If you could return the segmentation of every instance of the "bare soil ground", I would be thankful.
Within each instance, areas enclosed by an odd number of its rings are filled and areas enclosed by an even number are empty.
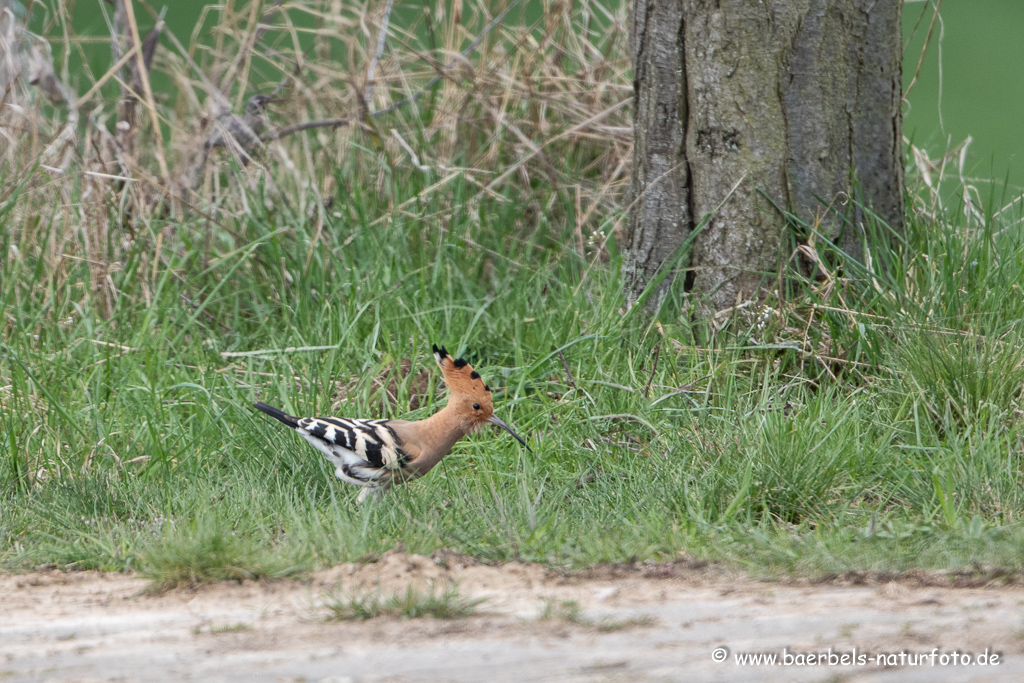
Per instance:
[[[855,585],[839,580],[824,584],[762,583],[683,563],[600,568],[570,575],[533,565],[482,566],[455,555],[428,557],[391,553],[372,563],[343,565],[314,575],[310,581],[226,584],[156,595],[145,593],[147,581],[119,574],[50,572],[0,577],[0,681],[318,681],[325,683],[384,681],[914,681],[1024,681],[1024,589],[1017,587],[951,588],[916,579]],[[328,590],[402,592],[408,587],[446,586],[456,581],[462,595],[487,598],[478,616],[452,621],[385,618],[354,622],[326,622],[321,602]],[[753,652],[782,653],[785,647],[791,653],[862,653],[939,653],[919,666],[870,660],[860,665],[741,665],[735,656]],[[581,623],[538,619],[548,601],[577,601],[585,618]],[[939,654],[997,652],[998,664],[942,665]],[[727,647],[725,662],[714,661],[714,650]]]

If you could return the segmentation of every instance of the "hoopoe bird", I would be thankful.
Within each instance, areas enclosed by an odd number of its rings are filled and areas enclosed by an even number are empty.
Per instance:
[[[464,359],[451,357],[444,347],[433,345],[433,354],[449,392],[448,402],[443,409],[428,418],[418,421],[324,417],[300,418],[289,415],[263,402],[254,403],[254,407],[297,431],[299,435],[324,454],[335,467],[335,474],[340,480],[363,487],[357,499],[360,503],[387,490],[393,483],[408,481],[425,475],[447,455],[461,438],[476,431],[488,423],[505,430],[529,450],[528,443],[494,413],[490,388]]]

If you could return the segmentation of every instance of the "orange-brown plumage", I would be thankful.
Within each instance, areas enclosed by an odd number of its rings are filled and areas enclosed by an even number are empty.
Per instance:
[[[484,383],[480,375],[464,359],[452,357],[443,347],[439,348],[435,344],[433,348],[435,360],[442,372],[443,379],[449,390],[449,399],[445,410],[450,410],[447,418],[448,422],[459,421],[465,423],[466,433],[470,433],[482,426],[493,416],[492,394],[488,385]]]
[[[530,450],[525,441],[505,423],[494,415],[491,391],[479,375],[464,359],[452,357],[444,348],[434,345],[433,353],[449,391],[448,402],[442,410],[423,420],[416,421],[394,420],[354,420],[342,418],[295,418],[263,403],[256,404],[257,408],[300,432],[303,437],[327,456],[336,467],[336,476],[346,481],[365,487],[359,498],[363,500],[369,494],[386,488],[395,481],[403,481],[423,476],[447,455],[458,440],[489,423],[504,429]]]

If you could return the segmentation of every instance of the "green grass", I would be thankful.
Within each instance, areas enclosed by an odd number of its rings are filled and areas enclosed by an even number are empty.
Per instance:
[[[394,549],[428,554],[445,547],[490,562],[527,561],[562,567],[691,556],[767,577],[871,570],[1023,568],[1022,389],[1024,378],[1024,230],[1014,197],[987,197],[949,177],[926,188],[911,168],[908,228],[898,239],[868,221],[871,260],[846,259],[805,229],[832,278],[820,284],[787,268],[779,297],[706,320],[680,278],[655,316],[623,308],[620,250],[628,151],[628,106],[588,123],[631,95],[625,42],[579,14],[567,13],[536,27],[538,46],[520,50],[512,31],[484,42],[475,73],[387,120],[422,157],[417,169],[399,143],[358,130],[288,137],[257,169],[217,155],[189,211],[167,206],[149,181],[118,185],[92,145],[60,175],[37,165],[39,149],[27,138],[0,162],[0,568],[19,572],[41,566],[144,572],[158,589],[210,581],[294,575]],[[362,506],[312,447],[250,407],[260,399],[299,415],[423,418],[446,400],[429,351],[434,342],[466,357],[495,391],[496,413],[529,439],[533,454],[496,430],[466,438],[429,476],[389,492],[379,504]],[[279,119],[355,108],[347,72],[334,71],[329,85],[296,93]],[[200,100],[157,98],[175,172],[194,131],[179,122],[201,119]],[[144,122],[127,173],[159,178]],[[421,83],[430,76],[417,52],[395,58]],[[57,135],[60,112],[43,111],[39,145]],[[529,156],[510,124],[545,152]],[[109,120],[97,114],[81,125],[93,134]],[[396,97],[407,85],[397,70],[388,72]],[[269,90],[277,77],[267,77],[246,90]],[[188,69],[168,59],[159,68]]]
[[[456,586],[450,586],[439,592],[435,590],[419,591],[409,585],[404,592],[387,595],[368,593],[355,595],[336,591],[322,598],[323,610],[328,620],[341,621],[365,620],[381,617],[393,617],[406,619],[427,618],[447,620],[467,618],[477,613],[477,608],[486,600],[468,598],[460,594]]]
[[[739,316],[717,333],[678,314],[678,297],[667,304],[656,326],[639,315],[622,314],[616,263],[591,271],[580,288],[584,266],[547,235],[512,242],[500,225],[516,225],[512,207],[494,202],[473,238],[490,252],[428,226],[395,226],[384,232],[337,224],[305,276],[285,283],[275,263],[299,274],[310,245],[300,223],[279,235],[274,216],[248,221],[250,245],[197,273],[195,250],[174,257],[184,280],[166,277],[153,288],[151,305],[126,295],[107,320],[76,302],[74,277],[58,292],[31,288],[32,259],[3,285],[3,378],[1,563],[14,571],[41,565],[143,571],[159,588],[219,580],[291,575],[403,545],[414,553],[450,548],[490,561],[525,560],[563,566],[676,556],[679,550],[764,574],[1020,565],[1021,534],[1019,298],[988,294],[1023,272],[1020,248],[1006,248],[966,293],[949,273],[901,272],[891,277],[930,279],[926,300],[904,314],[913,301],[864,289],[861,311],[819,312],[805,341],[792,342],[807,307],[788,308],[763,329]],[[380,505],[361,506],[313,449],[248,407],[258,397],[295,413],[420,418],[443,405],[444,393],[433,370],[415,411],[407,408],[434,341],[466,355],[496,391],[498,413],[530,438],[533,455],[496,431],[470,437],[430,476],[392,491]],[[914,225],[910,236],[923,242],[912,263],[942,266],[980,247],[972,238],[935,251],[925,234],[955,239],[963,232],[954,225]],[[117,277],[122,292],[141,286],[130,262]],[[212,320],[181,303],[184,292],[204,301]],[[939,321],[920,320],[920,309],[943,306]],[[853,359],[825,370],[815,355]],[[330,350],[282,352],[301,346],[332,346]],[[572,379],[552,348],[563,350]],[[260,352],[225,358],[220,351]]]
[[[202,584],[228,580],[254,580],[299,575],[310,567],[309,558],[289,557],[281,553],[268,553],[260,542],[244,533],[240,536],[218,520],[201,519],[183,529],[172,524],[166,525],[171,528],[158,539],[149,543],[141,556],[143,576],[152,579],[151,590],[160,591],[181,587],[194,587]]]
[[[902,11],[905,45],[903,75],[905,88],[917,77],[908,97],[909,102],[904,113],[904,134],[918,145],[942,149],[950,138],[955,146],[970,136],[972,140],[966,155],[965,174],[1007,182],[1018,188],[1024,187],[1024,126],[1018,118],[1007,113],[1024,108],[1024,92],[1003,86],[1013,75],[1013,60],[1007,58],[1011,50],[1020,49],[1017,37],[1024,28],[1024,5],[998,0],[977,0],[973,2],[946,2],[941,4],[941,23],[936,21],[926,55],[918,73],[918,65],[935,8],[933,3],[907,3]],[[999,13],[999,23],[987,20],[995,13]]]
[[[403,546],[413,553],[449,548],[489,561],[518,560],[577,567],[599,562],[674,558],[679,551],[767,575],[999,565],[1019,569],[1024,545],[1020,456],[1021,298],[1008,296],[1024,268],[1017,226],[996,237],[967,233],[954,223],[911,224],[912,253],[901,255],[881,294],[851,279],[846,298],[859,297],[857,308],[817,311],[805,337],[808,303],[778,310],[765,326],[737,314],[722,331],[688,320],[676,291],[655,323],[623,312],[616,261],[590,271],[554,238],[554,225],[526,240],[511,238],[515,207],[486,202],[452,230],[403,218],[385,231],[366,228],[363,221],[332,221],[304,276],[310,227],[267,213],[244,222],[248,242],[202,272],[198,247],[174,255],[173,272],[151,286],[151,302],[125,294],[107,319],[80,302],[87,263],[58,288],[34,286],[38,261],[25,255],[3,281],[0,313],[3,317],[0,564],[13,571],[40,566],[142,571],[159,588],[221,580],[291,575]],[[258,397],[295,413],[420,418],[442,406],[445,397],[428,355],[433,341],[466,355],[496,391],[497,412],[530,439],[533,455],[496,431],[467,438],[430,476],[392,491],[380,505],[357,506],[353,489],[334,479],[327,463],[310,447],[248,407]],[[142,274],[131,253],[115,281],[118,291],[140,291]],[[996,253],[965,291],[959,274],[983,249]],[[351,206],[368,221],[379,209],[369,194],[356,194]],[[214,316],[208,319],[181,301],[185,292]],[[330,345],[330,350],[281,352],[281,348]],[[414,374],[426,366],[430,382],[417,388]],[[825,370],[823,356],[845,358]],[[16,235],[3,231],[5,254]],[[294,281],[281,279],[281,259]]]

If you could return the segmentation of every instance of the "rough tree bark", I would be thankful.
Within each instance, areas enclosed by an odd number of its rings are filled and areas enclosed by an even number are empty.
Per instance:
[[[757,296],[766,273],[777,272],[784,222],[767,197],[810,222],[823,215],[821,230],[839,240],[847,253],[858,253],[862,238],[836,218],[837,209],[861,225],[852,196],[897,230],[902,227],[904,194],[901,128],[901,0],[634,0],[630,22],[635,98],[635,146],[626,277],[627,296],[633,302],[662,265],[674,257],[699,221],[715,209],[739,181],[736,191],[695,239],[686,269],[694,291],[707,295],[718,310]],[[657,304],[667,290],[667,282],[650,301]]]

